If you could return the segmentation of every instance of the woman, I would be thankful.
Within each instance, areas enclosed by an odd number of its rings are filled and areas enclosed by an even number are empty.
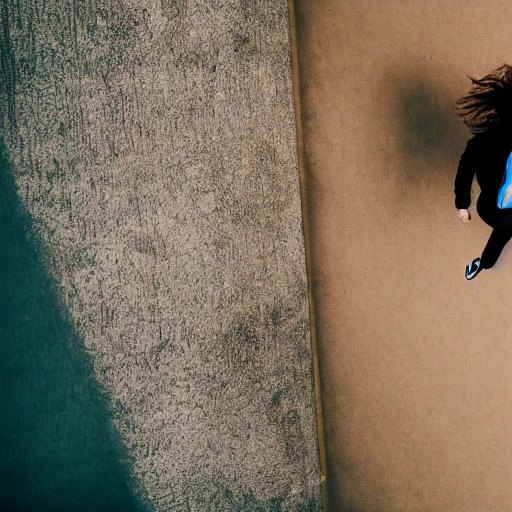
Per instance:
[[[465,150],[461,157],[455,181],[455,202],[459,218],[464,223],[469,223],[472,218],[468,210],[471,203],[471,186],[475,174],[481,190],[477,203],[477,211],[484,222],[491,226],[493,230],[481,257],[475,258],[466,268],[466,279],[471,280],[483,269],[489,269],[493,267],[507,242],[512,238],[512,209],[499,209],[497,203],[498,193],[509,156],[512,151],[512,66],[504,65],[481,79],[471,79],[472,86],[468,94],[458,100],[456,104],[460,111],[459,115],[474,135],[468,142]]]

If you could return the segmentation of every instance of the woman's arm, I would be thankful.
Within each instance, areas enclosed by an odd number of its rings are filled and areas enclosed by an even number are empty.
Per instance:
[[[464,223],[470,223],[471,219],[471,216],[468,210],[466,209],[462,209],[458,210],[458,216],[460,220]]]
[[[477,150],[478,140],[478,136],[476,136],[469,140],[459,162],[458,168],[455,180],[455,205],[458,210],[467,210],[471,203],[471,191],[472,183],[478,163],[479,152]]]

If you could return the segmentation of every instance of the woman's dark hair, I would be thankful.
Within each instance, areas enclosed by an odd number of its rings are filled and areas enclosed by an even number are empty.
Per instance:
[[[512,67],[505,64],[480,79],[476,79],[469,77],[472,83],[472,86],[468,94],[461,98],[456,102],[456,106],[459,110],[459,115],[472,133],[478,133],[485,132],[492,122],[500,122],[508,125],[512,123]]]

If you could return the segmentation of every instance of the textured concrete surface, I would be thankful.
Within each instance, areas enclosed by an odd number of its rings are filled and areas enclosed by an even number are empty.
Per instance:
[[[307,297],[291,77],[287,6],[285,1],[53,0],[10,0],[2,3],[1,131],[14,166],[19,194],[46,245],[46,264],[57,281],[76,328],[94,359],[95,373],[110,395],[118,429],[135,462],[134,472],[157,511],[204,510],[319,510],[319,482]]]
[[[453,182],[459,158],[469,134],[455,115],[453,102],[470,88],[466,75],[480,77],[512,58],[510,27],[512,4],[505,0],[489,3],[474,0],[376,1],[297,0],[304,128],[307,155],[313,277],[319,351],[323,383],[330,499],[330,510],[370,512],[441,511],[445,512],[512,511],[512,344],[511,247],[506,250],[496,268],[469,283],[464,280],[464,266],[481,253],[490,231],[473,209],[472,225],[459,223],[454,205]]]

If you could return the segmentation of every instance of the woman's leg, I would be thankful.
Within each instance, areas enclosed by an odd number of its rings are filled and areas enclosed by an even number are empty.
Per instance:
[[[493,267],[506,244],[512,237],[512,226],[508,226],[506,227],[498,227],[493,230],[481,257],[481,267],[485,269],[489,269]]]
[[[508,212],[497,207],[496,202],[492,197],[490,198],[481,194],[477,202],[477,211],[481,219],[488,225],[493,228],[497,227],[497,225],[501,222]]]
[[[509,210],[502,210],[497,207],[494,200],[491,198],[480,195],[477,205],[477,210],[483,221],[493,228],[491,235],[483,252],[481,258],[477,258],[467,265],[465,275],[467,280],[472,280],[483,269],[489,269],[493,267],[500,255],[507,242],[512,238],[512,212]]]

